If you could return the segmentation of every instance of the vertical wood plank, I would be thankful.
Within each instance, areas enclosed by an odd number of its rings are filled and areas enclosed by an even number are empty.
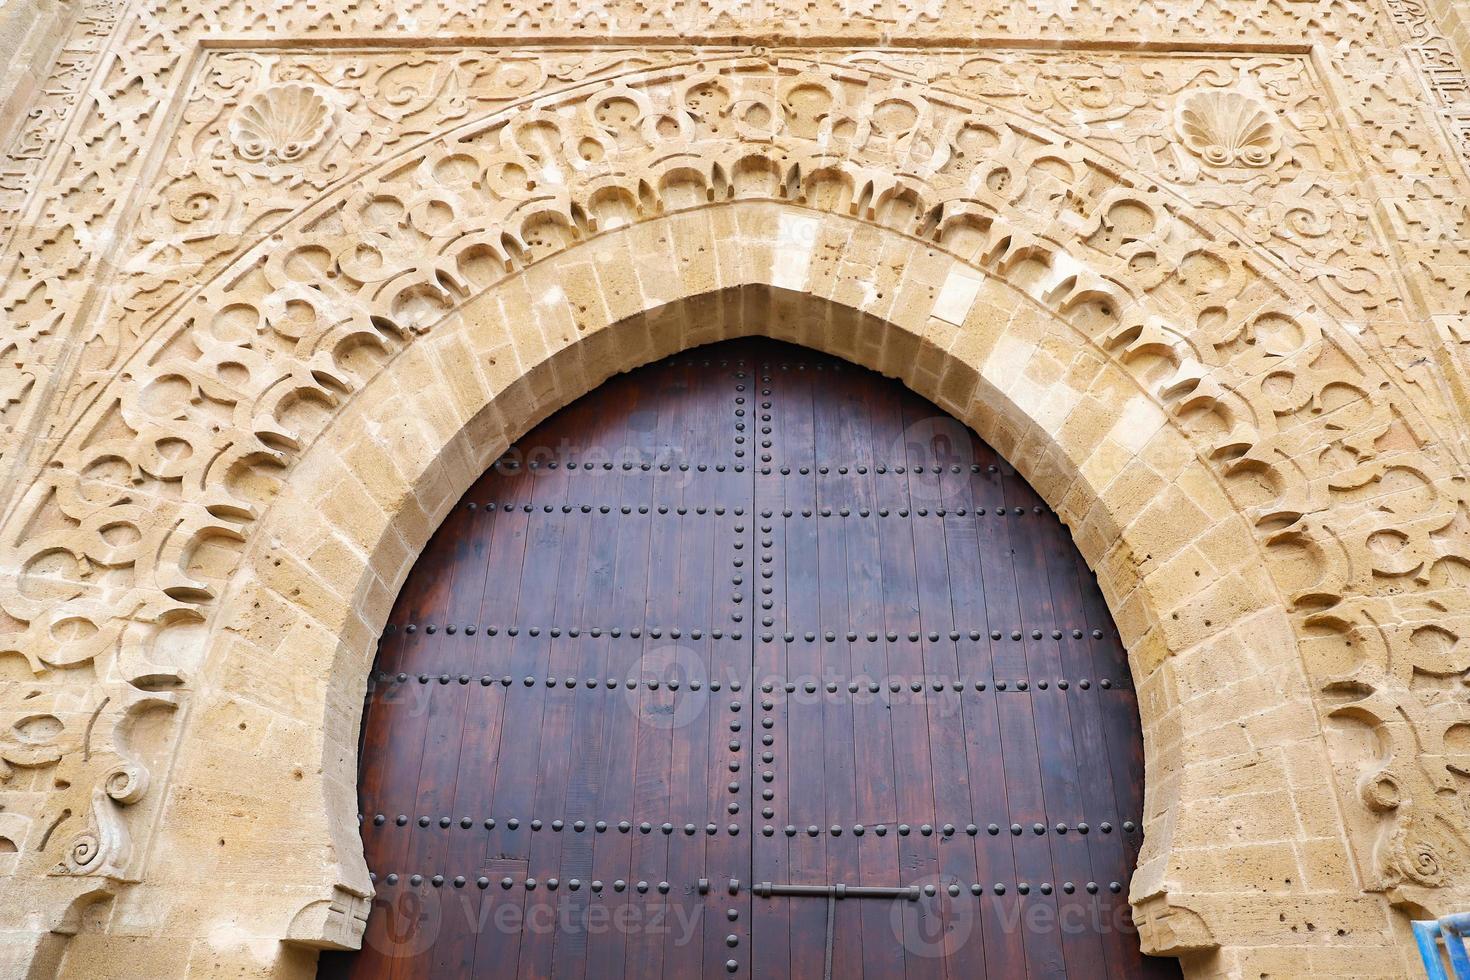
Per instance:
[[[755,669],[762,696],[757,723],[763,747],[769,749],[773,761],[760,766],[760,794],[770,793],[775,835],[754,839],[751,881],[792,881],[792,840],[785,827],[796,828],[791,795],[793,748],[788,727],[791,708],[787,686],[791,673],[785,636],[788,629],[785,561],[787,554],[784,490],[779,474],[785,450],[782,433],[786,408],[784,390],[777,394],[776,380],[780,352],[760,348],[753,360],[748,383],[758,406],[753,485],[756,530],[752,559],[752,579],[755,595]],[[792,975],[791,899],[780,897],[752,899],[752,974],[759,977],[784,978]]]

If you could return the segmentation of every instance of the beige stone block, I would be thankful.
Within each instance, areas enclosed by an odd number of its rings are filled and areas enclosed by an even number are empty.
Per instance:
[[[1343,840],[1339,837],[1298,839],[1295,843],[1304,884],[1310,890],[1327,892],[1348,893],[1358,887]]]
[[[324,580],[354,593],[363,576],[368,573],[368,556],[357,545],[334,533],[328,536],[308,553],[308,563],[315,573]]]
[[[1152,465],[1182,491],[1196,508],[1207,516],[1211,526],[1236,516],[1237,512],[1220,488],[1218,474],[1211,472],[1194,457],[1183,440],[1176,437],[1168,441],[1168,449],[1159,446],[1163,439],[1152,440],[1147,448],[1148,456]]]
[[[252,561],[253,570],[260,583],[325,626],[342,621],[350,608],[350,598],[335,591],[330,584],[318,577],[309,566],[286,550],[279,548],[269,548]]]
[[[1144,460],[1135,457],[1128,461],[1116,477],[1104,486],[1097,504],[1106,509],[1111,525],[1127,528],[1125,535],[1134,552],[1138,552],[1141,567],[1147,567],[1149,562],[1162,563],[1189,537],[1190,522],[1199,516],[1186,510],[1179,513],[1172,509],[1180,498]],[[1165,526],[1157,526],[1161,519]]]
[[[931,315],[944,323],[957,327],[965,325],[980,293],[987,282],[982,274],[956,263],[950,267],[943,281]]]
[[[378,442],[384,453],[394,460],[400,471],[414,477],[432,464],[453,433],[453,426],[442,435],[434,431],[425,419],[414,414],[418,406],[413,400],[393,393],[383,399],[384,410],[378,413],[376,418],[364,422],[364,431]]]
[[[469,419],[482,410],[492,392],[480,372],[475,353],[466,336],[468,331],[461,330],[436,338],[431,351],[443,382],[439,389],[453,398],[460,419]]]
[[[1072,409],[1064,421],[1053,430],[1055,439],[1081,467],[1085,468],[1090,478],[1099,486],[1105,486],[1135,454],[1126,447],[1110,438],[1109,433],[1116,423],[1116,415],[1112,409],[1084,393],[1075,399]],[[1067,381],[1068,388],[1074,391],[1085,392],[1085,387],[1080,388]]]
[[[1038,397],[1028,405],[1024,400],[1018,400],[1017,404],[1036,425],[1049,433],[1057,432],[1083,395],[1061,382],[1062,366],[1039,351],[1028,366],[1027,375],[1032,384],[1029,390],[1037,393]]]
[[[1291,841],[1299,837],[1301,832],[1291,802],[1291,794],[1284,788],[1263,792],[1257,791],[1213,799],[1200,805],[1196,817],[1204,824],[1215,828],[1219,840],[1246,842]],[[1300,884],[1299,875],[1292,882]]]
[[[1140,698],[1144,697],[1142,684],[1147,680],[1160,699],[1154,711],[1144,712],[1149,716],[1173,707],[1176,697],[1172,680],[1166,679],[1161,669],[1173,652],[1167,645],[1161,632],[1156,629],[1151,629],[1128,646],[1128,655],[1133,676],[1140,683],[1139,694]]]
[[[518,364],[522,369],[543,359],[550,351],[550,339],[539,320],[544,312],[553,328],[575,311],[590,325],[607,321],[606,308],[595,288],[593,268],[586,256],[574,253],[575,257],[531,266],[522,275],[509,278],[480,300],[467,306],[465,319],[492,340],[502,339],[515,350]]]
[[[1302,980],[1313,975],[1312,965],[1305,949],[1293,946],[1288,947],[1268,946],[1242,946],[1230,950],[1217,975],[1221,977],[1259,977],[1282,978],[1286,980]]]
[[[714,291],[720,286],[716,261],[715,236],[707,212],[699,211],[672,215],[669,221],[671,240],[670,246],[677,263],[683,296],[696,296]]]
[[[1340,838],[1347,831],[1338,797],[1327,781],[1330,769],[1326,754],[1319,743],[1307,742],[1305,744],[1317,758],[1316,764],[1319,774],[1319,782],[1315,784],[1304,781],[1293,774],[1292,781],[1293,802],[1299,822],[1309,837]],[[1346,848],[1339,851],[1339,859],[1344,862],[1348,860]]]
[[[1171,645],[1178,648],[1185,648],[1212,636],[1242,618],[1269,607],[1270,596],[1238,574],[1231,574],[1208,587],[1194,600],[1170,610],[1161,610],[1159,622]]]
[[[415,529],[426,532],[423,538],[408,539],[411,546],[419,547],[438,526],[448,512],[457,501],[468,481],[451,474],[437,460],[424,468],[415,482],[414,494],[419,512],[424,515],[424,523]],[[406,522],[400,522],[400,529],[407,536],[410,525]]]
[[[1134,589],[1123,596],[1110,595],[1105,591],[1104,596],[1114,617],[1114,621],[1125,647],[1130,646],[1152,629],[1157,620],[1157,613],[1149,606],[1149,597],[1139,589]]]
[[[1069,516],[1069,525],[1073,527],[1073,539],[1079,551],[1095,570],[1098,566],[1101,558],[1116,541],[1117,529],[1106,509],[1094,499],[1090,500],[1080,522],[1074,522],[1070,515],[1074,511],[1079,498],[1086,501],[1089,495],[1079,487],[1077,481],[1064,504]],[[1108,601],[1109,608],[1116,612],[1116,604],[1130,587],[1130,581],[1115,582],[1099,576],[1099,585]]]
[[[166,977],[187,976],[191,945],[174,939],[167,941],[149,937],[94,935],[76,936],[68,943],[57,974],[58,980],[129,980],[141,976]]]
[[[1192,550],[1198,553],[1218,571],[1241,568],[1261,560],[1261,552],[1257,537],[1245,520],[1236,513],[1225,518],[1213,521],[1194,543]]]
[[[884,243],[873,278],[864,277],[865,294],[861,308],[884,319],[901,330],[921,336],[930,317],[940,287],[909,274],[909,270],[947,266],[948,259],[920,246],[903,241]],[[847,269],[850,273],[856,271],[858,265],[849,262]]]
[[[1300,692],[1291,689],[1281,670],[1251,672],[1248,664],[1237,679],[1222,681],[1221,686],[1211,687],[1201,684],[1202,696],[1211,698],[1230,697],[1238,699],[1235,710],[1225,709],[1225,714],[1217,718],[1209,714],[1208,702],[1196,706],[1196,710],[1202,722],[1212,724],[1229,720],[1248,732],[1251,724],[1282,704],[1291,702]]]
[[[1028,472],[1027,480],[1042,498],[1050,503],[1064,498],[1076,477],[1070,461],[1063,453],[1047,440],[1039,444],[1037,455]]]
[[[877,301],[879,289],[872,279],[874,266],[868,261],[850,261],[844,256],[822,293],[834,303],[853,310],[866,311]],[[896,308],[894,297],[890,294],[885,297],[883,315],[888,318],[905,313],[908,326],[916,330],[923,321],[923,315]]]
[[[412,491],[411,485],[393,457],[380,442],[359,430],[360,434],[349,442],[345,440],[333,447],[339,460],[338,468],[354,476],[379,508],[388,513],[396,513]]]
[[[1299,740],[1313,736],[1319,732],[1316,713],[1310,702],[1304,699],[1295,699],[1288,696],[1279,704],[1246,720],[1245,728],[1253,743],[1260,746],[1272,746]]]
[[[730,275],[725,284],[776,284],[777,264],[782,242],[780,222],[782,214],[787,212],[778,205],[754,202],[742,202],[734,214],[736,228],[733,252],[728,252],[730,260],[727,265],[724,252],[721,258],[722,270],[728,270]],[[806,247],[800,240],[791,244],[799,248]]]
[[[1289,789],[1283,762],[1274,753],[1257,751],[1214,758],[1190,767],[1190,780],[1198,780],[1213,796],[1230,797],[1269,790],[1278,791]]]
[[[1193,759],[1208,759],[1218,755],[1229,756],[1253,752],[1254,748],[1239,722],[1234,720],[1220,722],[1220,715],[1229,712],[1227,707],[1210,718],[1192,719],[1193,705],[1188,708],[1181,706],[1181,716],[1191,718],[1186,731],[1181,740],[1180,753],[1182,757]]]
[[[392,515],[384,511],[372,498],[365,487],[352,475],[339,481],[326,493],[313,502],[315,509],[362,552],[371,550],[391,520]]]
[[[1144,585],[1156,602],[1163,608],[1173,608],[1186,602],[1217,580],[1220,573],[1191,546],[1186,548],[1160,564],[1146,562],[1144,567],[1154,569],[1145,576]]]
[[[681,280],[670,273],[679,266],[679,259],[674,250],[674,229],[672,221],[636,223],[616,236],[626,249],[635,268],[646,306],[651,307],[676,300],[683,294]]]
[[[945,360],[936,393],[936,403],[957,417],[965,415],[974,398],[979,379],[978,373],[972,366],[950,356]]]
[[[1348,947],[1311,948],[1308,959],[1311,975],[1369,978],[1373,977],[1392,978],[1402,977],[1407,969],[1422,968],[1419,964],[1408,964],[1403,950],[1390,947],[1366,948],[1359,944]]]
[[[1160,566],[1176,555],[1194,538],[1210,526],[1209,516],[1198,508],[1188,495],[1175,486],[1165,487],[1163,479],[1149,467],[1140,462],[1129,467],[1106,491],[1106,499],[1114,503],[1113,510],[1127,526],[1126,533],[1135,550],[1143,553],[1144,568]],[[1137,516],[1129,520],[1130,506],[1134,500],[1148,501],[1146,506],[1136,512]]]
[[[381,581],[396,585],[403,580],[419,551],[405,537],[396,514],[394,519],[385,526],[371,543],[371,549],[366,556],[366,571]],[[418,526],[421,530],[428,527],[427,518],[420,511]]]
[[[462,410],[453,400],[444,396],[452,383],[445,375],[443,365],[431,355],[433,344],[414,346],[395,363],[394,381],[398,392],[392,393],[385,392],[385,401],[401,399],[405,410],[412,409],[414,416],[430,430],[437,434],[440,442],[446,441],[458,431],[470,413]],[[473,371],[473,365],[462,364],[454,368],[456,372]],[[472,372],[467,380],[470,385],[476,385]]]
[[[1249,882],[1249,891],[1263,893],[1295,893],[1303,891],[1300,872],[1291,842],[1271,843],[1236,843],[1213,846],[1201,851],[1178,851],[1175,859],[1187,866],[1196,862],[1212,870],[1212,876],[1198,876],[1202,888],[1208,889],[1212,880],[1224,891],[1233,891],[1240,888],[1240,882]]]

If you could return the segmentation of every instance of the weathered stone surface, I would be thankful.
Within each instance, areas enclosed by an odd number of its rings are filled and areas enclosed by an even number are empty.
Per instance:
[[[353,759],[365,671],[393,595],[444,511],[510,440],[613,373],[694,345],[756,331],[828,351],[899,378],[969,424],[1009,457],[1071,526],[1130,645],[1148,753],[1146,846],[1131,891],[1146,945],[1181,956],[1191,976],[1406,973],[1405,915],[1469,908],[1470,432],[1470,194],[1466,16],[1451,3],[1339,0],[1147,3],[960,0],[736,5],[696,0],[471,4],[79,1],[9,6],[0,30],[12,59],[0,131],[16,133],[0,166],[0,500],[0,976],[310,976],[313,950],[355,944],[371,889],[356,836]]]

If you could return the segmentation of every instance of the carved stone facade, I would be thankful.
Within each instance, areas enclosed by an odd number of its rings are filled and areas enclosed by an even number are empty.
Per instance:
[[[354,757],[365,674],[393,595],[442,514],[510,441],[611,374],[692,345],[766,331],[898,376],[1002,450],[1072,527],[1130,646],[1148,753],[1146,848],[1130,889],[1146,948],[1182,957],[1189,976],[1400,976],[1414,969],[1407,919],[1470,908],[1470,96],[1462,14],[1398,0],[830,0],[733,4],[715,0],[506,0],[499,2],[33,0],[25,51],[48,58],[47,24],[71,25],[29,101],[0,104],[12,140],[0,164],[0,877],[0,976],[310,976],[317,948],[355,945],[372,891],[357,840]]]

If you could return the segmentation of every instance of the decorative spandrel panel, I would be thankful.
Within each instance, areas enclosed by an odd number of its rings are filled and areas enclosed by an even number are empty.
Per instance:
[[[1362,173],[1333,122],[1329,98],[1306,55],[1208,56],[1036,52],[1024,50],[905,52],[837,48],[829,51],[773,50],[756,54],[787,78],[824,63],[889,74],[900,92],[932,86],[1035,118],[1101,155],[1149,177],[1270,255],[1293,277],[1313,287],[1325,310],[1375,334],[1385,349],[1400,350],[1413,384],[1425,384],[1422,329],[1388,285],[1394,277],[1370,224]],[[219,268],[220,261],[258,242],[305,202],[429,136],[535,98],[664,63],[682,74],[694,63],[750,55],[749,49],[648,47],[596,49],[440,49],[405,58],[393,52],[301,56],[234,51],[212,55],[195,83],[156,193],[149,196],[122,265],[127,323],[146,333],[148,316],[177,298],[179,288]],[[840,95],[817,84],[792,92],[780,126],[812,125],[814,138]],[[634,173],[639,163],[614,145],[597,160],[576,160],[576,166]],[[1201,290],[1224,287],[1221,270],[1202,259],[1195,270]],[[128,355],[138,337],[119,336],[110,363]],[[926,121],[892,118],[900,139]],[[1126,215],[1105,233],[1128,239]],[[915,174],[933,164],[911,153]]]
[[[141,213],[123,272],[128,281],[128,318],[146,332],[147,317],[176,299],[180,288],[220,268],[222,261],[257,243],[317,198],[426,140],[452,138],[453,128],[571,87],[593,85],[622,73],[732,53],[685,48],[435,49],[405,57],[399,50],[308,55],[233,51],[212,54],[193,86],[158,191]],[[114,358],[125,357],[138,340],[119,336]]]

